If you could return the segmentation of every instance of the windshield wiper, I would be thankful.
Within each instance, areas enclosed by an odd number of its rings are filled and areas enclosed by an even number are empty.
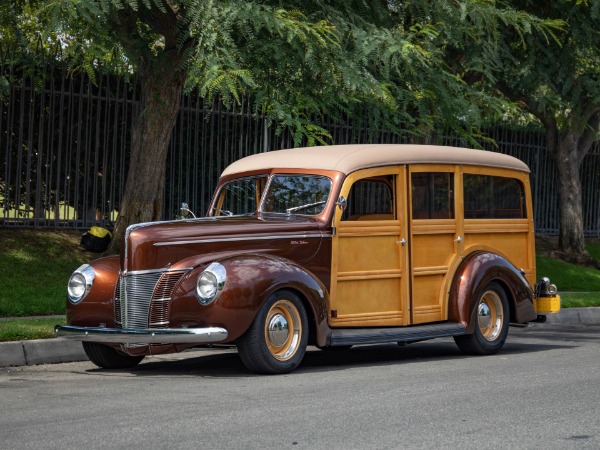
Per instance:
[[[288,214],[304,209],[324,204],[326,203],[326,200],[322,201],[314,202],[294,207],[288,208],[286,210]]]
[[[219,212],[217,213],[222,214],[228,216],[232,216],[235,214],[232,212],[224,209],[220,209],[213,206],[212,211]]]

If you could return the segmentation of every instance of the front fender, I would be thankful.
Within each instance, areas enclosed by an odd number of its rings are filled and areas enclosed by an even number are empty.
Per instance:
[[[449,305],[449,321],[464,324],[468,333],[474,332],[475,323],[473,319],[478,300],[480,296],[490,282],[497,281],[505,288],[511,311],[510,322],[522,323],[536,319],[537,315],[534,310],[532,289],[520,271],[504,258],[496,254],[487,252],[473,252],[465,257],[456,271],[450,292]]]
[[[94,268],[95,278],[92,288],[87,296],[79,303],[74,305],[67,299],[66,317],[69,325],[98,327],[102,322],[107,327],[114,327],[114,292],[120,268],[119,256],[108,256],[88,263]]]
[[[228,343],[243,335],[252,323],[263,301],[271,294],[280,289],[289,289],[297,292],[306,302],[307,314],[315,319],[317,342],[325,339],[327,327],[327,316],[326,309],[327,291],[320,281],[312,274],[290,260],[265,254],[247,254],[243,255],[228,256],[218,259],[212,258],[211,262],[216,261],[224,266],[227,274],[223,290],[218,298],[209,305],[202,305],[198,302],[195,292],[197,279],[207,265],[203,264],[187,273],[179,284],[174,294],[171,312],[171,327],[219,326],[228,329]]]

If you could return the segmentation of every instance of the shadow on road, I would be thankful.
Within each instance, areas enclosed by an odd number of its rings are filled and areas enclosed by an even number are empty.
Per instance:
[[[554,349],[574,347],[563,341],[536,343],[524,343],[521,338],[528,337],[520,331],[519,338],[513,342],[509,339],[502,350],[498,355],[484,356],[467,356],[461,353],[452,340],[448,339],[423,342],[404,346],[389,344],[358,346],[348,350],[319,350],[313,347],[309,348],[301,365],[292,375],[300,373],[336,371],[351,369],[356,367],[394,365],[406,363],[420,364],[465,358],[489,358],[535,352],[542,352]],[[156,357],[149,357],[134,369],[124,370],[109,370],[93,369],[86,371],[95,375],[144,377],[167,376],[193,376],[217,378],[234,378],[259,376],[249,372],[242,363],[235,349],[217,349],[211,350],[204,349],[197,351],[189,351],[180,354]],[[535,338],[543,337],[536,333]]]

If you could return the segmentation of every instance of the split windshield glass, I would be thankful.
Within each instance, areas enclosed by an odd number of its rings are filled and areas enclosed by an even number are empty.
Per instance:
[[[235,179],[228,182],[222,187],[210,212],[211,216],[232,216],[252,214],[256,213],[262,200],[262,212],[269,213],[279,213],[289,215],[297,214],[302,215],[318,215],[323,211],[331,190],[332,183],[329,178],[322,176],[295,174],[287,175],[273,175],[267,184],[268,177],[264,175]]]

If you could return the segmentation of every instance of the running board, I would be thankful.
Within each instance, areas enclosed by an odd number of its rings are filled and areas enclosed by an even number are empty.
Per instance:
[[[436,338],[461,335],[465,335],[465,325],[454,323],[438,323],[440,324],[419,325],[404,327],[368,328],[355,328],[333,329],[329,336],[329,346],[341,346],[395,342],[402,343],[408,343]]]

